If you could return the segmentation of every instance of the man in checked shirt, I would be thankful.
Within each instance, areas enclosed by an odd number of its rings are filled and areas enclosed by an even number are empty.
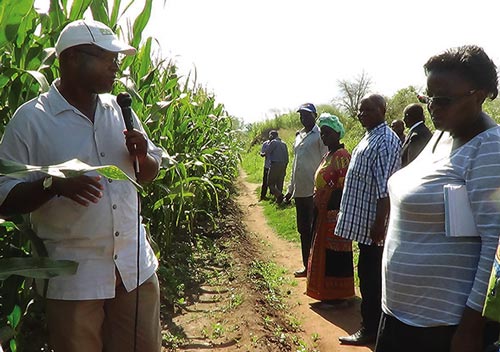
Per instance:
[[[338,236],[358,242],[359,251],[358,274],[362,299],[361,308],[362,321],[360,329],[352,335],[344,337],[339,337],[340,343],[352,345],[365,345],[375,342],[381,311],[381,265],[384,239],[386,234],[389,211],[389,198],[387,184],[389,177],[400,168],[401,164],[400,152],[401,144],[398,137],[385,122],[386,103],[384,98],[376,93],[361,99],[358,115],[361,124],[366,130],[365,135],[353,151],[346,177],[337,225],[335,231]]]

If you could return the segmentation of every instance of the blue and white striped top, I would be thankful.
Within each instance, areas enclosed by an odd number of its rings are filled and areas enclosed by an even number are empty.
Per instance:
[[[443,325],[457,325],[460,321],[465,305],[479,312],[483,306],[493,259],[500,233],[500,127],[494,127],[478,135],[464,145],[452,151],[452,140],[448,133],[436,132],[422,153],[410,164],[393,175],[389,180],[391,207],[390,220],[383,258],[383,272],[382,307],[384,312],[411,326],[428,327]],[[449,184],[465,185],[477,228],[480,237],[449,237],[445,236],[443,186]]]

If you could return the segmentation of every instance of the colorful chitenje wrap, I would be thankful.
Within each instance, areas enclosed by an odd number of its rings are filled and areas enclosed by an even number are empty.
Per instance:
[[[483,311],[483,316],[495,321],[500,321],[500,244],[497,249],[493,265],[488,288],[484,306]]]
[[[338,150],[327,152],[316,172],[315,179],[315,191],[314,198],[315,212],[313,228],[314,236],[308,263],[306,294],[315,299],[323,301],[328,301],[351,298],[355,295],[354,284],[352,248],[352,242],[335,235],[334,233],[344,182],[350,159],[350,154],[341,146]]]

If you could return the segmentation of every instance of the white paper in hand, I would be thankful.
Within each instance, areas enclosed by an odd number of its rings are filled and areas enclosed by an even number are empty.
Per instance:
[[[444,194],[445,216],[445,226],[446,236],[455,237],[475,237],[479,236],[474,219],[465,185],[454,185],[450,184],[443,186]]]

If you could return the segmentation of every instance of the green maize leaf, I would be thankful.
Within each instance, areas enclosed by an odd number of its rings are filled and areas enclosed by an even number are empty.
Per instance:
[[[7,85],[10,81],[10,78],[8,74],[4,73],[2,74],[0,71],[0,89],[1,89]]]
[[[2,0],[0,3],[0,48],[2,48],[10,42],[14,42],[18,34],[18,28],[23,19],[33,8],[34,0]]]
[[[155,78],[155,70],[152,70],[143,77],[142,77],[140,81],[141,89],[147,89],[152,86],[153,81]]]
[[[0,280],[4,280],[13,275],[18,275],[31,278],[44,279],[49,279],[53,277],[65,275],[72,275],[76,273],[78,266],[78,262],[67,260],[53,260],[46,257],[35,258],[31,257],[22,258],[15,257],[11,258],[0,259]]]
[[[154,203],[153,208],[153,210],[156,210],[163,206],[164,202],[163,198],[160,199]]]
[[[35,31],[37,23],[36,19],[38,18],[38,14],[34,11],[34,7],[32,10],[26,13],[18,27],[16,35],[16,43],[17,47],[20,47],[24,49],[31,46],[30,38]]]
[[[121,3],[121,0],[114,0],[111,12],[109,19],[110,23],[111,26],[114,27],[118,21],[118,16]]]
[[[27,165],[4,159],[0,159],[0,174],[15,178],[21,178],[31,172],[40,172],[54,176],[64,178],[78,176],[90,171],[95,171],[105,177],[115,180],[127,180],[133,183],[138,190],[143,191],[142,185],[140,185],[119,168],[113,165],[95,166],[90,166],[77,159],[73,159],[61,164],[48,166],[39,166]]]
[[[18,229],[17,225],[14,222],[5,220],[4,219],[0,219],[0,227],[4,227],[7,231],[11,231],[15,229]]]
[[[96,20],[101,22],[107,25],[109,25],[109,21],[107,7],[107,2],[105,1],[92,1],[91,5],[90,6],[92,14],[92,17]]]
[[[49,16],[51,21],[52,27],[53,28],[58,31],[62,30],[62,26],[66,21],[66,12],[67,0],[50,0],[50,5]],[[61,1],[61,6],[59,5],[59,1]]]
[[[149,21],[151,14],[152,4],[152,0],[146,0],[144,7],[141,13],[139,14],[134,22],[133,29],[133,33],[132,46],[138,47],[141,41],[142,32],[146,26]]]
[[[16,339],[11,339],[9,344],[10,346],[11,352],[17,352],[17,344],[15,340]]]
[[[167,82],[164,88],[167,91],[177,86],[178,82],[178,78],[176,77],[174,78],[170,78]]]
[[[92,0],[74,0],[71,7],[69,19],[72,21],[79,19],[83,16],[84,12],[88,9],[89,5],[94,1]]]
[[[143,80],[145,75],[151,75],[157,71],[155,69],[151,70],[151,67],[153,67],[151,60],[151,52],[152,38],[148,37],[146,41],[140,49],[138,56],[138,60],[140,63],[140,67],[137,73],[139,77]],[[152,80],[146,84],[150,85]]]
[[[26,52],[25,50],[24,59],[25,61],[24,68],[28,70],[31,69],[31,70],[35,69],[36,71],[39,66],[40,66],[42,61],[41,61],[43,54],[44,56],[43,47],[40,45],[32,45]]]
[[[133,99],[143,103],[143,100],[141,96],[138,92],[134,81],[128,77],[122,77],[118,79],[118,82],[122,83],[126,90],[131,96]]]
[[[21,313],[22,315],[21,308],[17,305],[15,305],[12,312],[7,316],[8,321],[11,327],[15,329],[18,325],[21,318]]]
[[[42,93],[46,92],[49,90],[50,86],[45,76],[40,72],[31,70],[26,70],[28,71],[23,71],[29,74],[36,79],[40,86],[40,89]]]

